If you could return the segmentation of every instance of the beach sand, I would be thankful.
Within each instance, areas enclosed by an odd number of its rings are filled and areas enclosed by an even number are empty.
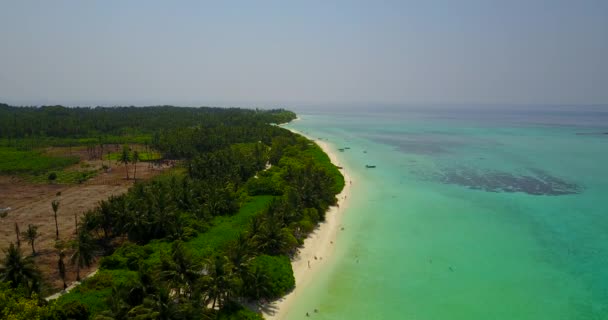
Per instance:
[[[337,195],[338,202],[338,206],[331,207],[326,214],[326,221],[320,224],[309,236],[304,242],[303,246],[300,250],[298,256],[292,260],[292,264],[296,285],[295,289],[290,293],[279,300],[270,303],[270,305],[264,307],[265,312],[263,314],[266,319],[284,319],[287,311],[292,303],[296,300],[303,290],[314,278],[317,273],[331,260],[336,242],[338,233],[341,227],[343,211],[347,208],[350,194],[352,180],[350,175],[344,170],[341,171],[345,179],[345,186],[341,193]],[[340,167],[341,163],[329,143],[319,140],[314,140],[330,158],[331,162]],[[288,129],[293,132],[306,136],[300,132],[292,129]]]

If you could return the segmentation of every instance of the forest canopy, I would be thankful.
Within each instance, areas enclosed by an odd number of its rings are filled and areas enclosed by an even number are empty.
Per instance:
[[[159,130],[197,126],[203,124],[207,127],[253,125],[289,122],[295,118],[295,113],[282,109],[258,110],[235,108],[219,108],[203,107],[197,108],[165,106],[137,107],[65,107],[60,105],[35,107],[16,107],[5,104],[0,104],[0,138],[49,137],[63,138],[68,137],[72,138],[93,137],[108,135],[118,135],[138,133],[150,134]]]

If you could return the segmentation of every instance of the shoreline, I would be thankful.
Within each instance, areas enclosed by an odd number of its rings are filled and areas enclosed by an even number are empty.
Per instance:
[[[301,294],[303,289],[307,287],[322,268],[332,260],[339,229],[342,224],[342,216],[344,211],[348,206],[348,199],[350,195],[352,178],[346,170],[341,170],[344,177],[345,183],[344,189],[335,196],[338,200],[337,206],[330,207],[326,214],[326,220],[318,225],[318,226],[305,240],[303,245],[298,254],[291,262],[296,284],[295,288],[290,293],[283,297],[264,306],[263,316],[267,319],[279,320],[284,319],[287,312],[292,305]],[[285,128],[309,139],[318,145],[329,157],[333,164],[339,166],[340,162],[335,152],[333,152],[331,146],[328,142],[314,139],[294,129]],[[265,310],[272,310],[271,312]]]

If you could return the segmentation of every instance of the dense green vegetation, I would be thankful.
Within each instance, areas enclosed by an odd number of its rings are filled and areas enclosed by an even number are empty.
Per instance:
[[[277,129],[267,124],[288,122],[296,115],[282,109],[266,111],[232,108],[228,109],[216,108],[182,108],[167,106],[150,107],[78,108],[66,108],[61,106],[25,107],[14,107],[0,103],[0,174],[19,174],[33,182],[46,182],[43,178],[54,172],[59,176],[56,183],[77,183],[93,176],[92,171],[87,175],[61,174],[63,168],[78,162],[78,158],[72,155],[72,148],[86,148],[90,157],[94,156],[100,159],[119,161],[121,156],[119,152],[105,153],[106,146],[116,146],[130,144],[137,144],[145,146],[146,152],[139,151],[138,161],[155,161],[163,158],[168,159],[193,157],[197,153],[225,148],[234,143],[243,142],[264,141],[267,145]],[[46,147],[69,147],[69,154],[50,155],[43,152]]]
[[[139,155],[139,161],[150,161],[159,160],[162,158],[160,153],[156,152],[139,152],[138,157]],[[117,152],[113,152],[106,155],[104,157],[105,160],[119,161],[121,157],[121,153]]]
[[[250,292],[246,294],[256,299],[265,298],[279,298],[295,286],[295,280],[291,271],[291,261],[285,256],[277,256],[261,255],[251,260],[247,271],[250,275],[254,284],[249,287]]]
[[[282,123],[290,121],[294,118],[294,113],[281,110],[262,111],[233,108],[181,108],[169,106],[145,107],[123,107],[67,108],[59,106],[27,107],[14,107],[4,104],[0,104],[0,138],[11,139],[33,137],[45,137],[75,139],[87,138],[92,139],[100,138],[123,136],[132,137],[144,134],[149,134],[162,130],[170,130],[176,128],[185,128],[205,124],[205,126],[249,126],[253,124]],[[126,143],[124,141],[107,143]]]
[[[70,109],[55,107],[17,109],[0,105],[0,113],[4,112],[12,121],[3,120],[7,126],[0,135],[14,141],[38,133],[63,139],[80,138],[97,134],[120,135],[124,133],[150,134],[150,147],[160,152],[164,158],[180,159],[184,170],[160,176],[150,181],[137,182],[125,195],[111,197],[83,215],[72,248],[71,261],[79,266],[89,265],[93,252],[103,253],[99,272],[76,289],[47,306],[36,303],[45,312],[68,310],[82,318],[105,319],[261,319],[258,315],[242,307],[242,302],[275,299],[287,293],[295,284],[289,258],[295,254],[307,235],[324,217],[328,207],[336,203],[335,195],[344,187],[344,178],[318,146],[304,138],[272,124],[292,120],[296,115],[284,110],[260,111],[237,109],[196,109],[171,107]],[[23,299],[36,300],[32,280],[22,279],[10,282],[14,289],[23,291]],[[133,157],[126,148],[118,159]],[[55,312],[54,319],[65,319],[64,315]],[[55,123],[60,118],[64,125]]]
[[[0,147],[10,147],[26,151],[39,149],[45,147],[64,147],[93,146],[101,144],[110,145],[139,144],[143,145],[147,144],[151,141],[152,135],[150,134],[132,134],[126,133],[122,135],[94,135],[89,137],[77,138],[64,137],[42,136],[38,135],[14,138],[15,137],[0,137]]]

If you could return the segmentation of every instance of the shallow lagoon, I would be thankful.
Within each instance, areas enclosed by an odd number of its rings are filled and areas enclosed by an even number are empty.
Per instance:
[[[343,165],[354,177],[352,196],[330,265],[318,275],[316,281],[304,290],[303,295],[290,310],[287,319],[307,319],[306,312],[315,319],[608,319],[608,150],[608,136],[599,133],[608,131],[608,115],[602,112],[550,113],[500,112],[441,112],[340,113],[306,114],[288,126],[328,141],[336,148],[351,147],[339,154]],[[377,165],[376,169],[365,169],[366,164]]]

